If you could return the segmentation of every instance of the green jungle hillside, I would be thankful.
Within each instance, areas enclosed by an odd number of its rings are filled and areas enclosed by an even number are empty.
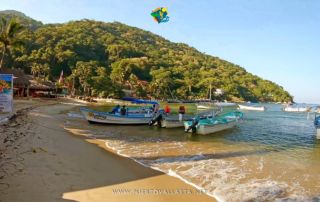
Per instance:
[[[42,22],[38,21],[35,20],[25,15],[25,14],[18,11],[12,10],[6,10],[4,11],[0,11],[0,17],[2,18],[9,19],[14,18],[25,27],[29,29],[34,30],[43,25]]]
[[[65,80],[65,84],[73,94],[104,97],[118,97],[123,96],[123,89],[131,90],[135,96],[143,98],[148,97],[160,99],[203,99],[208,98],[210,85],[213,93],[217,89],[222,89],[225,94],[213,96],[213,99],[239,101],[266,101],[283,102],[292,101],[292,96],[280,86],[275,83],[261,78],[248,72],[243,68],[230,62],[200,52],[194,48],[182,43],[174,43],[150,32],[123,24],[118,22],[108,23],[84,19],[61,24],[43,24],[16,11],[1,11],[0,15],[7,19],[14,18],[25,27],[14,39],[22,43],[11,44],[6,52],[4,59],[3,67],[23,69],[26,73],[30,73],[41,79],[57,81],[63,69]],[[0,41],[0,51],[3,46]]]

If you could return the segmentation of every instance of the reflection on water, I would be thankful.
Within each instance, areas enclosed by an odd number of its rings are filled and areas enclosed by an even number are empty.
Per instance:
[[[206,189],[207,193],[222,201],[249,201],[253,200],[264,201],[268,200],[291,201],[318,201],[320,194],[320,142],[315,137],[315,132],[312,121],[307,119],[307,113],[289,113],[281,111],[280,105],[269,105],[267,112],[245,112],[245,117],[241,125],[236,129],[206,136],[201,136],[184,133],[183,129],[163,129],[155,127],[141,126],[124,126],[90,125],[84,122],[80,127],[77,121],[70,121],[68,127],[83,129],[82,133],[90,134],[105,141],[107,146],[113,149],[120,154],[130,157],[143,164],[176,176],[194,185]]]

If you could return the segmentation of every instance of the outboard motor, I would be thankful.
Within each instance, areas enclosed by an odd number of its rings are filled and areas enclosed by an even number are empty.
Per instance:
[[[192,124],[188,127],[187,132],[189,132],[191,130],[193,134],[196,133],[196,127],[199,122],[199,119],[196,118],[192,120]]]
[[[162,126],[161,121],[163,120],[163,116],[162,113],[157,113],[157,115],[156,113],[150,122],[149,121],[149,126],[151,126],[155,124],[156,122],[159,128],[160,127]]]

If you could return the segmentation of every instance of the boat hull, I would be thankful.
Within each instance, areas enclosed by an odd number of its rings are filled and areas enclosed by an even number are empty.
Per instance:
[[[184,125],[183,121],[175,120],[163,120],[162,123],[162,127],[165,128],[176,128],[183,127]]]
[[[236,106],[236,103],[215,102],[216,103],[200,104],[195,105],[197,106],[197,109],[211,109],[218,106],[219,107],[232,107]]]
[[[249,106],[239,105],[239,109],[242,110],[258,111],[265,111],[266,109],[267,108],[263,107]]]
[[[306,108],[302,107],[304,108],[298,108],[286,107],[282,110],[288,112],[309,112],[310,110],[310,108]]]
[[[210,134],[226,130],[233,128],[236,126],[236,122],[230,122],[225,124],[209,125],[200,125],[198,129],[197,130],[197,134],[204,135]]]
[[[232,107],[236,106],[236,103],[226,102],[219,102],[215,103],[216,106],[223,107]]]
[[[197,109],[209,109],[213,108],[213,106],[199,105],[197,105]]]
[[[235,127],[237,123],[236,121],[234,121],[230,122],[221,124],[207,125],[199,125],[196,129],[196,134],[205,135],[211,134],[226,130],[231,129]],[[187,124],[185,124],[185,130],[186,132],[189,127],[189,125]],[[189,132],[192,132],[190,129]]]
[[[164,128],[175,128],[184,127],[184,121],[188,121],[192,119],[194,117],[191,115],[184,115],[183,114],[182,119],[180,122],[179,117],[180,116],[174,115],[167,115],[169,116],[164,116],[164,118],[161,122],[161,126]]]
[[[81,111],[84,116],[88,122],[93,123],[105,124],[122,125],[147,125],[150,121],[152,118],[152,116],[148,114],[144,115],[131,116],[131,117],[127,115],[122,116],[118,116],[102,112],[95,111],[86,109],[81,109]]]

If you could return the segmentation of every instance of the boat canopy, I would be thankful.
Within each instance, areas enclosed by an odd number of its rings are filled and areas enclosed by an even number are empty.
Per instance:
[[[126,98],[122,98],[122,100],[127,101],[129,101],[136,104],[159,104],[159,103],[155,101],[151,101],[139,99],[130,97],[124,97]]]

